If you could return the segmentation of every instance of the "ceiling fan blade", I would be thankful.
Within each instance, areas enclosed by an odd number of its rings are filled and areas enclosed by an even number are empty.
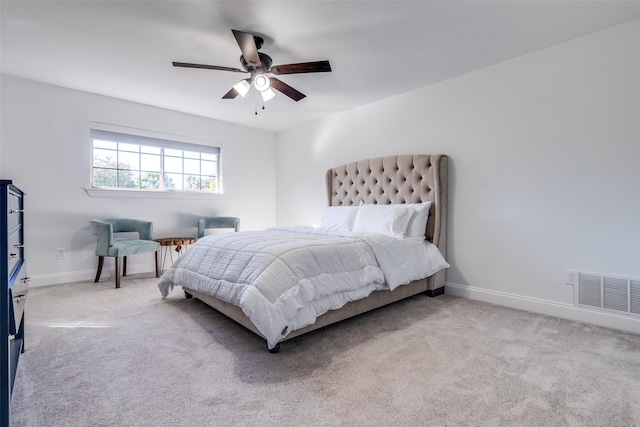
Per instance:
[[[271,87],[279,91],[292,99],[296,102],[306,97],[305,95],[278,79],[274,77],[269,78],[271,85]]]
[[[288,74],[308,73],[323,72],[331,72],[331,68],[330,64],[328,60],[319,61],[302,63],[291,64],[277,65],[271,67],[270,72],[277,75]]]
[[[173,66],[178,67],[195,68],[208,69],[226,71],[237,72],[241,72],[246,73],[246,71],[237,68],[217,66],[212,65],[196,64],[191,63],[173,62]]]
[[[232,87],[222,98],[223,99],[232,99],[236,98],[239,94],[236,89]]]
[[[245,61],[249,64],[259,67],[261,64],[258,53],[258,49],[255,42],[254,37],[252,34],[232,29],[233,34],[239,46]]]

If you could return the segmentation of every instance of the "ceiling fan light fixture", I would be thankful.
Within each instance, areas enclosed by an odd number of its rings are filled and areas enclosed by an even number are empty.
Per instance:
[[[275,92],[270,88],[265,89],[267,90],[261,91],[261,95],[264,102],[266,102],[274,98],[275,96]]]
[[[265,76],[261,74],[260,74],[255,77],[254,81],[254,85],[256,89],[262,92],[267,90],[270,86],[270,82],[268,78]]]
[[[240,96],[244,98],[250,88],[250,84],[245,80],[241,80],[241,81],[234,85],[233,88],[237,91]]]

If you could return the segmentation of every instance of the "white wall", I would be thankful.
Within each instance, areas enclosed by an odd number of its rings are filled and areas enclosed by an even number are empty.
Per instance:
[[[2,76],[1,178],[15,180],[27,194],[25,201],[26,242],[25,256],[32,286],[90,279],[96,274],[95,237],[89,233],[90,218],[127,217],[153,220],[155,236],[196,235],[197,219],[203,216],[224,215],[241,217],[241,229],[261,229],[275,224],[276,134],[268,132],[102,96],[11,77]],[[221,143],[221,161],[225,193],[221,197],[205,199],[126,199],[89,197],[83,188],[89,186],[90,160],[89,125],[91,121],[102,122],[207,140]],[[153,271],[153,258],[147,254],[128,257],[128,272]],[[55,248],[66,248],[66,260],[56,260]],[[113,269],[113,260],[107,260],[104,268]],[[109,270],[104,270],[103,277],[114,273]]]
[[[278,224],[318,223],[325,207],[324,174],[327,168],[354,160],[391,154],[444,153],[450,156],[450,194],[449,235],[447,292],[565,317],[640,331],[640,319],[594,314],[573,307],[573,287],[564,284],[566,269],[640,277],[640,48],[640,19],[530,54],[394,98],[331,117],[320,122],[279,133],[278,137],[277,216]]]

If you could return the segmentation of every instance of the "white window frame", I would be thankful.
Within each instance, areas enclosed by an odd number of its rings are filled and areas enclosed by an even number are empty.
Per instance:
[[[143,198],[204,198],[209,199],[221,198],[223,193],[221,156],[222,144],[218,142],[152,131],[97,122],[90,122],[89,144],[90,148],[89,163],[89,185],[84,189],[90,197]],[[218,179],[216,192],[196,190],[162,189],[138,189],[97,187],[93,186],[93,138],[108,139],[116,139],[120,142],[182,150],[213,154],[218,155]]]

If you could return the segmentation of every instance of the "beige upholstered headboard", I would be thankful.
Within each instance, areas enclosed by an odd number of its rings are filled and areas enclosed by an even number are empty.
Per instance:
[[[327,170],[326,178],[328,202],[329,206],[356,205],[361,203],[374,204],[417,203],[432,200],[429,219],[427,223],[426,237],[438,247],[442,254],[446,256],[447,183],[447,155],[438,155],[416,154],[412,155],[387,156],[357,161]]]

